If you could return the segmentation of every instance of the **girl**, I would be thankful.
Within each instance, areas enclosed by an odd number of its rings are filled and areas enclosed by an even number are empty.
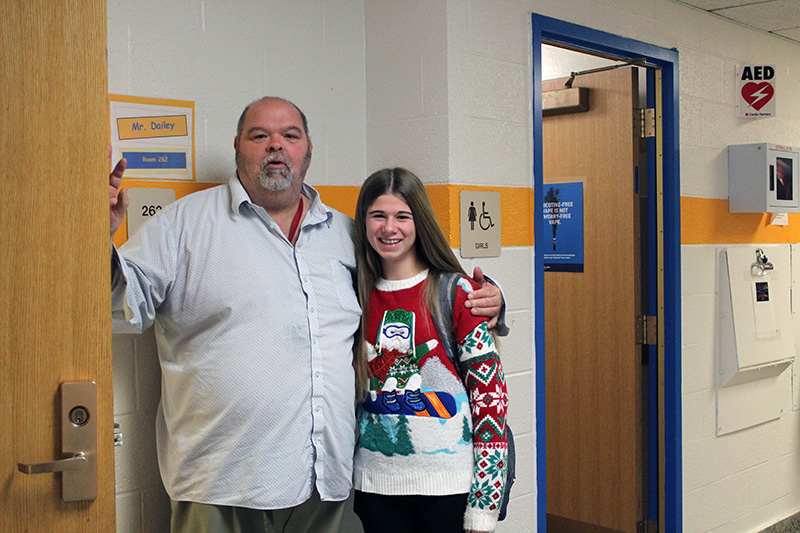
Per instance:
[[[506,475],[507,445],[505,434],[507,395],[502,367],[485,318],[474,316],[463,306],[468,294],[479,287],[463,271],[437,223],[423,184],[408,170],[398,168],[378,170],[365,181],[358,199],[355,218],[359,297],[362,308],[361,341],[356,348],[356,383],[359,391],[358,424],[360,434],[354,462],[355,509],[367,533],[495,531]],[[433,323],[438,315],[439,275],[445,272],[461,272],[452,311],[453,332],[458,342],[459,369],[448,357]]]

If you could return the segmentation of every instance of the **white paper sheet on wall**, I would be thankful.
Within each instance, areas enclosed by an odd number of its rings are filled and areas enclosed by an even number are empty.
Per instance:
[[[770,225],[781,226],[788,226],[789,222],[788,213],[771,213]]]

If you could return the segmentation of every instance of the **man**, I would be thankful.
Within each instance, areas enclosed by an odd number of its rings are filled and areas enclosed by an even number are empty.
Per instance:
[[[352,347],[361,314],[352,283],[355,270],[352,219],[323,205],[316,191],[303,182],[313,154],[305,116],[293,103],[269,96],[251,104],[241,114],[234,143],[237,171],[228,184],[190,195],[168,206],[140,229],[118,252],[112,248],[112,299],[114,332],[141,332],[154,324],[162,372],[162,395],[157,418],[157,448],[162,479],[173,504],[172,531],[338,531],[350,488],[355,434]],[[110,176],[111,236],[119,228],[129,202],[120,186],[126,160],[120,160]],[[491,286],[476,292],[474,312],[492,317],[500,308],[499,291]]]

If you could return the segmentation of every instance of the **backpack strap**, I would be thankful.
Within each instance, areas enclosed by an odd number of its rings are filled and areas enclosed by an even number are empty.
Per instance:
[[[463,274],[456,272],[442,272],[439,277],[439,292],[438,297],[439,315],[434,321],[434,325],[449,359],[461,377],[461,369],[458,354],[458,342],[453,332],[452,313],[455,300],[456,289],[458,282],[461,278]]]

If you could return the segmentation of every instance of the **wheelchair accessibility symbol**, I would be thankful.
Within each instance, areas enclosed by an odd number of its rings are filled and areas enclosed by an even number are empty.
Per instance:
[[[486,202],[481,202],[481,211],[480,215],[477,214],[477,210],[474,205],[474,201],[471,201],[468,213],[468,219],[471,225],[471,230],[475,231],[475,221],[477,220],[481,229],[485,231],[495,226],[491,218],[491,217],[486,210]]]
[[[459,218],[461,242],[461,257],[465,258],[478,257],[499,257],[501,248],[501,236],[502,210],[500,193],[495,191],[465,191],[460,192],[459,208],[460,206]]]

